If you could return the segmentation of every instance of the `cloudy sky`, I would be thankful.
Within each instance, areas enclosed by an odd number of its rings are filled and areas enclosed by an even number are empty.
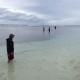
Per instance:
[[[0,23],[6,23],[10,24],[8,23],[15,24],[29,24],[34,25],[32,24],[37,25],[47,24],[56,25],[79,25],[80,23],[80,0],[0,0]]]

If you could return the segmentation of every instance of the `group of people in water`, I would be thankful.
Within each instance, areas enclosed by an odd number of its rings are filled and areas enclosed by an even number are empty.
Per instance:
[[[8,59],[8,63],[14,59],[14,44],[13,39],[15,35],[14,34],[10,34],[9,36],[10,37],[6,39],[6,41],[7,53]],[[50,30],[51,30],[49,26],[48,31],[50,34]],[[43,31],[44,33],[45,29],[43,26]],[[56,29],[56,26],[53,28]]]
[[[49,26],[48,30],[49,34],[51,30]],[[45,30],[45,29],[43,26],[43,34]],[[54,28],[56,31],[56,26]]]

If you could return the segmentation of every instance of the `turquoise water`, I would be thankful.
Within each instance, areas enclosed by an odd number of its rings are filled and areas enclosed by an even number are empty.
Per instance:
[[[69,51],[74,51],[76,54],[79,53],[80,43],[80,26],[58,26],[56,30],[53,28],[55,27],[51,27],[51,32],[49,35],[48,31],[48,27],[45,27],[45,30],[46,28],[44,35],[43,32],[42,27],[0,27],[0,42],[1,46],[2,44],[4,45],[0,47],[2,48],[1,49],[2,53],[6,53],[6,42],[5,40],[8,36],[8,34],[13,33],[16,35],[14,39],[15,47],[15,53],[19,53],[20,51],[20,53],[28,51],[34,51],[34,48],[37,49],[43,49],[47,47],[48,48],[49,48],[53,45],[58,51],[58,47],[63,49],[64,51],[65,47],[68,51],[71,50]],[[36,48],[34,47],[35,45],[36,44],[37,44]],[[32,46],[31,43],[32,44],[34,44],[33,48]],[[18,48],[17,45],[20,45]],[[53,50],[55,49],[54,47]],[[4,46],[4,48],[2,47]],[[40,48],[37,48],[38,47]]]
[[[13,63],[9,64],[7,64],[6,47],[5,45],[1,46],[0,47],[0,79],[3,80],[20,80],[24,79],[33,80],[80,80],[80,26],[60,26],[56,28],[58,29],[56,30],[55,31],[53,27],[52,30],[50,34],[49,35],[46,27],[45,37],[48,36],[46,40],[45,40],[43,36],[43,38],[40,42],[40,40],[33,41],[35,40],[29,41],[21,41],[18,43],[16,38],[16,36],[14,40],[15,42],[15,59]],[[37,28],[37,30],[40,30],[40,35],[42,31],[42,29],[41,28]],[[42,35],[44,35],[43,32]],[[30,27],[29,29],[31,30]],[[33,29],[32,30],[33,32]]]
[[[54,27],[51,27],[51,31],[49,35],[48,31],[48,27],[45,27],[45,31],[43,35],[43,32],[42,27],[0,27],[0,42],[1,46],[2,44],[4,45],[0,47],[4,47],[3,46],[5,47],[1,49],[4,51],[5,51],[4,53],[6,53],[6,44],[6,40],[5,40],[8,36],[8,34],[13,33],[16,35],[14,39],[15,46],[15,53],[30,51],[30,50],[33,51],[31,50],[35,51],[34,50],[35,43],[38,43],[36,48],[39,47],[45,47],[40,49],[45,49],[43,48],[49,47],[49,49],[52,45],[58,49],[57,47],[59,47],[63,49],[64,51],[64,47],[65,48],[69,50],[75,51],[75,53],[80,51],[76,51],[79,50],[80,46],[80,26],[58,26],[56,30],[55,31]],[[22,45],[23,46],[16,47],[18,45]],[[33,48],[32,45],[30,44],[34,44]],[[27,49],[26,47],[27,45]],[[28,48],[29,46],[29,50]]]

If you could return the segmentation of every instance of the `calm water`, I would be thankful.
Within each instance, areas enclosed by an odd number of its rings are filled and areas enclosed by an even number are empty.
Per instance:
[[[43,27],[28,27],[23,25],[19,26],[21,25],[18,26],[14,25],[16,26],[10,25],[0,25],[0,45],[5,44],[6,40],[7,37],[8,39],[9,34],[12,33],[16,35],[14,39],[15,42],[25,42],[38,41],[42,41],[46,40],[53,39],[59,40],[63,38],[64,41],[64,39],[67,40],[73,40],[71,41],[75,40],[79,40],[80,38],[80,26],[57,26],[57,28],[55,31],[54,26],[51,26],[51,28],[50,26],[51,30],[49,34],[48,29],[49,27],[48,26],[45,26],[45,30],[43,33]]]
[[[57,26],[57,30],[54,30],[54,27],[51,27],[51,33],[48,33],[48,27],[44,28],[46,29],[44,33],[43,32],[42,27],[22,27],[24,26],[18,27],[8,27],[4,26],[6,27],[0,27],[0,44],[4,44],[6,39],[10,33],[14,33],[16,35],[14,40],[15,42],[19,42],[19,44],[15,44],[15,60],[17,60],[10,64],[6,64],[7,58],[6,54],[6,50],[5,46],[0,46],[0,80],[23,80],[24,78],[30,80],[65,80],[80,80],[80,26]],[[31,41],[39,41],[37,42],[28,43]],[[43,40],[47,40],[48,41],[43,41]],[[23,42],[25,43],[22,43]]]
[[[19,26],[7,25],[0,25],[0,45],[5,44],[6,40],[5,42],[6,38],[8,38],[9,34],[11,33],[15,34],[15,36],[14,41],[17,42],[26,42],[35,41],[39,41],[48,40],[54,38],[56,35],[57,34],[54,28],[55,27],[50,27],[51,29],[50,33],[48,32],[48,28],[50,28],[45,26],[45,30],[43,33],[43,27],[28,27],[23,25]]]

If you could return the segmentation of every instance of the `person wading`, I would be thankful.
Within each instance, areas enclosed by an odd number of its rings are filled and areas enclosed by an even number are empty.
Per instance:
[[[14,44],[13,39],[15,35],[14,34],[10,34],[9,36],[10,37],[6,39],[6,43],[7,51],[8,59],[8,63],[14,59]]]

